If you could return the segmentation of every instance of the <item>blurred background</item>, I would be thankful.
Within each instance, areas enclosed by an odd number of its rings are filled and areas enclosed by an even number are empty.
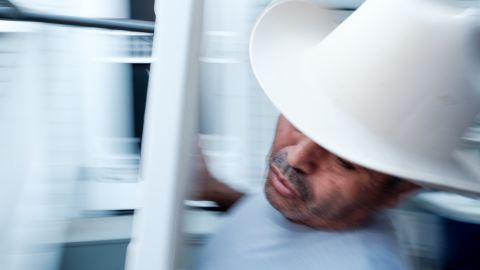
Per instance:
[[[95,270],[124,269],[127,248],[132,235],[132,223],[135,212],[139,207],[139,173],[143,126],[153,44],[154,0],[19,0],[11,2],[0,0],[0,205],[0,269],[11,270],[30,269]],[[197,117],[199,145],[211,172],[218,179],[243,192],[259,192],[263,186],[265,165],[278,113],[263,94],[251,73],[248,58],[248,39],[252,24],[270,0],[245,0],[239,1],[205,0],[200,44]],[[415,269],[480,269],[476,251],[480,238],[480,201],[446,193],[423,191],[392,212],[399,238]],[[187,265],[189,261],[221,224],[224,214],[215,210],[211,202],[186,200],[182,229],[187,246],[182,257]],[[45,17],[59,15],[90,19],[113,19],[118,22],[135,24],[140,19],[143,29],[131,31],[99,27],[73,26],[41,22],[37,19],[12,20],[12,3],[23,10]],[[340,22],[363,1],[357,0],[320,1],[334,9]],[[478,144],[478,128],[474,127],[466,136],[466,141],[475,148]],[[477,5],[476,1],[461,1],[467,5]]]

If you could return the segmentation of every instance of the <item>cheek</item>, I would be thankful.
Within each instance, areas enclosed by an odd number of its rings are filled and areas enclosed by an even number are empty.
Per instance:
[[[337,193],[347,188],[347,189],[351,188],[350,182],[347,178],[344,172],[341,170],[333,159],[326,158],[319,164],[317,170],[314,174],[309,177],[310,186],[311,186],[316,197],[320,199],[326,195],[333,193]]]
[[[355,179],[356,181],[355,185],[353,185],[348,189],[349,193],[348,195],[352,197],[355,201],[354,202],[361,208],[374,208],[383,207],[387,201],[390,196],[385,189],[385,182],[370,178],[366,177],[361,178]]]
[[[312,190],[313,196],[313,200],[317,202],[323,202],[326,200],[330,200],[336,197],[343,197],[349,193],[345,188],[350,188],[341,177],[338,176],[325,174],[316,178],[315,180],[311,181],[310,186]]]
[[[320,201],[332,199],[340,200],[347,204],[363,201],[369,198],[368,194],[372,193],[372,189],[365,185],[363,179],[339,172],[335,174],[331,173],[327,173],[320,177],[318,181],[314,181],[311,185],[314,195],[315,201]]]

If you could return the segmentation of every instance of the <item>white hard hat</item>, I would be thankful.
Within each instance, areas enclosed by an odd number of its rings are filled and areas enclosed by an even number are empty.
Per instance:
[[[259,18],[252,33],[250,44],[250,59],[255,76],[270,99],[283,115],[306,135],[323,147],[341,157],[368,168],[407,179],[425,186],[470,194],[480,194],[480,180],[464,163],[459,161],[456,150],[466,129],[471,125],[480,108],[480,58],[473,45],[479,41],[479,24],[469,10],[451,6],[447,2],[428,0],[368,0],[341,24],[337,26],[329,11],[308,1],[296,0],[275,2]]]

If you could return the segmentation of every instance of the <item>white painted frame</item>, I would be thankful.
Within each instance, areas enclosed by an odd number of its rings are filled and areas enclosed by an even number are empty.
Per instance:
[[[151,71],[147,101],[141,163],[141,195],[140,208],[136,213],[134,219],[133,237],[128,249],[126,266],[128,270],[163,270],[178,269],[180,265],[177,257],[181,249],[180,228],[184,197],[189,171],[190,153],[196,129],[197,107],[197,80],[200,38],[203,7],[203,0],[156,0],[155,7],[157,21],[154,36],[153,62]]]

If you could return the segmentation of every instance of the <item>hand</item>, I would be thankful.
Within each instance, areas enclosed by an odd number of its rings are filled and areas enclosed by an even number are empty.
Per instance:
[[[213,201],[219,206],[219,210],[224,211],[228,210],[231,206],[235,204],[244,194],[230,187],[224,183],[218,180],[211,174],[205,161],[205,159],[199,148],[196,158],[196,172],[193,177],[194,177],[194,186],[192,190],[191,198],[194,200],[200,200]]]

